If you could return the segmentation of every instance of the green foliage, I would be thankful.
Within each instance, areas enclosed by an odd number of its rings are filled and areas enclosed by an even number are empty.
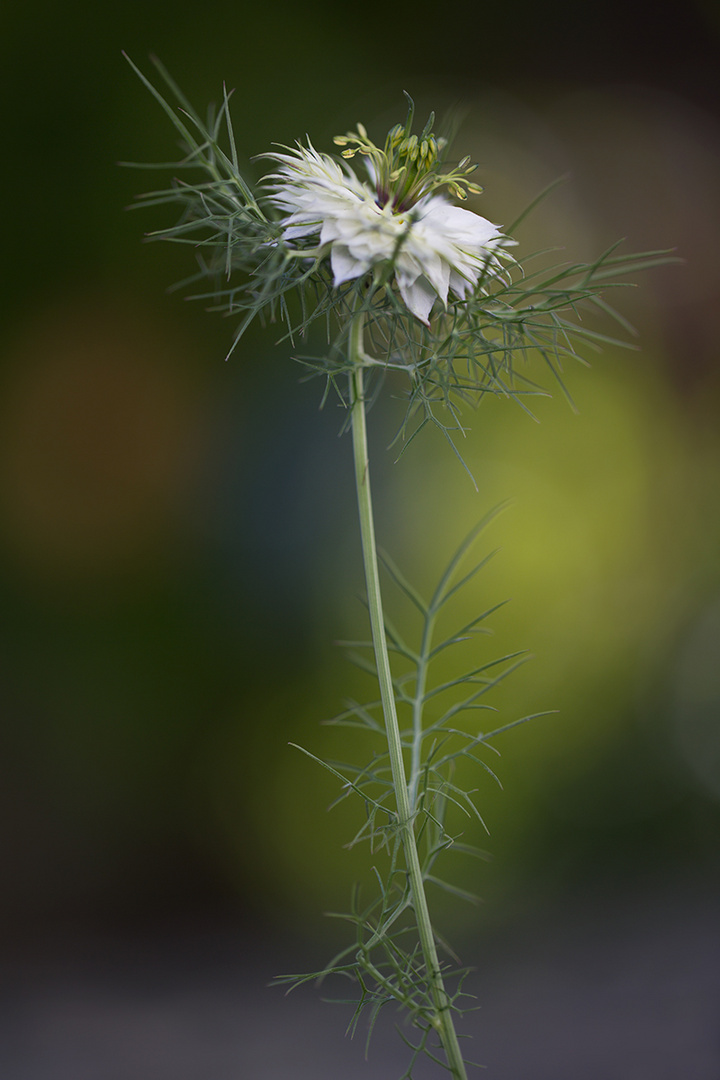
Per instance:
[[[484,698],[527,658],[521,653],[481,659],[469,670],[450,678],[433,679],[438,659],[465,643],[477,644],[478,638],[489,633],[485,622],[502,604],[491,607],[446,636],[438,636],[438,623],[456,596],[489,564],[493,552],[461,573],[463,561],[483,531],[504,507],[499,506],[479,522],[454,554],[428,602],[423,599],[386,554],[381,560],[396,589],[410,602],[417,616],[416,646],[410,645],[387,617],[385,623],[389,650],[394,657],[393,682],[407,769],[412,822],[420,853],[423,883],[475,904],[479,898],[453,884],[442,869],[443,856],[458,854],[483,859],[489,857],[482,849],[462,842],[462,821],[474,818],[485,827],[473,789],[466,788],[457,775],[456,764],[467,761],[476,777],[478,768],[497,783],[501,783],[485,757],[498,753],[491,742],[496,736],[535,717],[528,716],[485,731],[478,729],[478,715],[494,711]],[[302,751],[338,779],[342,789],[334,804],[356,795],[364,807],[364,818],[347,847],[366,841],[376,861],[373,867],[377,887],[374,897],[364,897],[356,886],[349,912],[332,916],[349,922],[354,930],[354,940],[320,971],[279,979],[293,986],[338,975],[355,985],[354,1011],[349,1030],[355,1031],[362,1012],[369,1010],[368,1039],[380,1010],[391,1002],[402,1008],[411,1022],[416,1038],[403,1034],[415,1057],[423,1052],[444,1065],[436,1056],[436,1009],[432,982],[419,945],[380,701],[374,699],[366,703],[348,702],[345,710],[328,723],[367,732],[376,747],[366,765],[323,761],[306,750]],[[459,966],[451,946],[435,932],[436,940],[448,958],[442,970],[451,1009],[461,1015],[464,1010],[463,984],[468,969]],[[372,641],[343,642],[350,660],[377,680]],[[411,1077],[412,1062],[404,1076]]]

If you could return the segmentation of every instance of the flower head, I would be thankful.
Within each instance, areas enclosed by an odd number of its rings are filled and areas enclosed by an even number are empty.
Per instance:
[[[405,128],[398,125],[389,132],[383,150],[373,144],[360,123],[357,132],[335,138],[346,160],[359,153],[368,160],[368,181],[361,180],[350,168],[308,146],[268,155],[280,168],[268,178],[272,202],[283,214],[283,237],[286,243],[316,237],[319,251],[329,255],[335,287],[361,277],[383,265],[390,265],[403,302],[415,317],[427,324],[436,298],[446,305],[449,290],[463,300],[490,268],[495,273],[500,267],[497,256],[508,241],[494,224],[470,211],[452,204],[437,190],[445,186],[457,197],[481,190],[466,179],[474,167],[465,159],[454,169],[443,173],[440,154],[444,144],[431,133],[432,115],[421,136],[411,135],[412,107]]]

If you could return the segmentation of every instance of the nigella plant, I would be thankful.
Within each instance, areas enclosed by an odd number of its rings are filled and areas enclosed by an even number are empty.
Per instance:
[[[372,897],[355,893],[347,917],[354,931],[349,946],[317,972],[287,979],[292,984],[337,973],[351,980],[355,1007],[352,1028],[367,1009],[371,1026],[381,1007],[393,1003],[406,1015],[400,1030],[411,1049],[407,1078],[419,1054],[426,1054],[458,1080],[465,1080],[467,1064],[455,1028],[463,1006],[463,970],[456,970],[431,915],[428,885],[463,894],[445,875],[442,856],[449,848],[478,854],[459,840],[461,816],[481,818],[481,809],[459,778],[459,760],[492,774],[487,755],[496,737],[528,716],[485,731],[479,723],[487,694],[521,662],[521,654],[476,659],[470,670],[447,681],[437,680],[438,658],[483,630],[490,611],[483,611],[445,637],[437,637],[438,618],[487,561],[464,566],[472,545],[496,511],[491,511],[465,539],[428,599],[421,596],[389,558],[378,556],[371,496],[366,417],[369,405],[388,380],[406,396],[398,437],[406,447],[428,422],[440,429],[455,450],[464,410],[488,394],[512,398],[529,411],[528,398],[546,391],[528,376],[528,360],[538,356],[561,388],[563,364],[612,339],[580,321],[581,310],[594,308],[628,328],[604,298],[619,277],[668,261],[663,251],[621,256],[615,246],[593,261],[528,271],[515,259],[512,234],[524,215],[504,230],[459,203],[480,192],[469,157],[452,163],[445,140],[435,135],[433,117],[416,133],[412,100],[405,121],[393,127],[379,146],[362,126],[334,140],[340,156],[317,151],[309,142],[267,153],[268,174],[254,187],[240,174],[227,93],[217,111],[203,122],[162,67],[156,65],[176,108],[132,65],[179,132],[183,149],[170,186],[139,198],[141,208],[171,203],[180,210],[176,224],[150,236],[192,245],[198,269],[188,280],[211,308],[238,317],[230,354],[254,318],[277,323],[296,358],[324,379],[325,393],[338,394],[351,435],[371,640],[352,644],[356,660],[371,673],[376,689],[370,702],[350,704],[333,722],[368,733],[376,744],[364,766],[325,762],[303,750],[337,779],[339,799],[356,797],[359,825],[351,843],[368,842],[377,889]],[[406,641],[383,611],[380,565],[418,612],[419,630],[416,641]]]

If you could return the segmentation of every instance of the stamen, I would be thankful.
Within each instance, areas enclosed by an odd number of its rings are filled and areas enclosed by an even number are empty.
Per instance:
[[[381,208],[391,203],[395,213],[405,212],[426,196],[445,188],[457,199],[465,200],[469,194],[478,194],[482,188],[466,179],[478,167],[466,156],[453,168],[443,172],[441,154],[446,145],[446,140],[437,137],[431,132],[436,117],[431,113],[420,137],[411,131],[415,105],[408,95],[409,109],[405,125],[395,124],[388,133],[382,150],[369,137],[364,124],[358,123],[355,131],[334,138],[335,145],[343,148],[342,157],[348,160],[359,154],[372,159],[376,183],[377,203]]]

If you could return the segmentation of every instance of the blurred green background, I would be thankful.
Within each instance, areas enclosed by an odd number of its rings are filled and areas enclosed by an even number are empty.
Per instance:
[[[628,250],[675,246],[687,264],[656,271],[616,301],[640,332],[640,351],[607,351],[566,375],[580,414],[559,398],[541,402],[537,425],[510,403],[490,402],[466,419],[472,430],[462,448],[479,483],[477,494],[440,436],[428,433],[395,465],[388,447],[403,405],[389,395],[371,419],[380,542],[425,592],[465,532],[497,501],[514,501],[480,545],[502,548],[465,602],[471,611],[508,598],[481,655],[528,647],[536,657],[494,697],[504,720],[548,708],[559,713],[510,733],[499,744],[502,793],[481,775],[477,800],[489,826],[493,862],[457,871],[484,899],[485,922],[508,920],[567,891],[717,877],[720,812],[720,388],[717,339],[720,112],[716,80],[719,21],[713,4],[690,3],[657,20],[639,5],[615,3],[582,15],[576,5],[430,5],[368,11],[327,2],[94,4],[6,3],[0,15],[5,154],[0,395],[0,860],[4,869],[0,913],[6,934],[75,921],[102,924],[231,912],[293,930],[323,932],[320,910],[342,906],[366,856],[341,848],[358,825],[352,807],[327,814],[333,783],[286,745],[292,739],[320,754],[343,756],[337,733],[318,724],[341,709],[346,693],[370,694],[332,640],[362,633],[361,577],[349,448],[335,402],[318,411],[321,387],[306,382],[272,330],[250,332],[229,363],[223,362],[233,327],[165,289],[193,269],[186,250],[139,243],[160,222],[123,209],[156,178],[116,167],[117,160],[172,160],[173,130],[119,54],[123,48],[148,72],[155,52],[200,109],[232,87],[236,136],[246,158],[309,134],[318,149],[360,119],[378,136],[404,114],[403,88],[426,110],[464,107],[458,150],[480,162],[478,211],[502,225],[558,175],[571,177],[518,233],[518,255],[549,245],[588,259],[622,236]]]

